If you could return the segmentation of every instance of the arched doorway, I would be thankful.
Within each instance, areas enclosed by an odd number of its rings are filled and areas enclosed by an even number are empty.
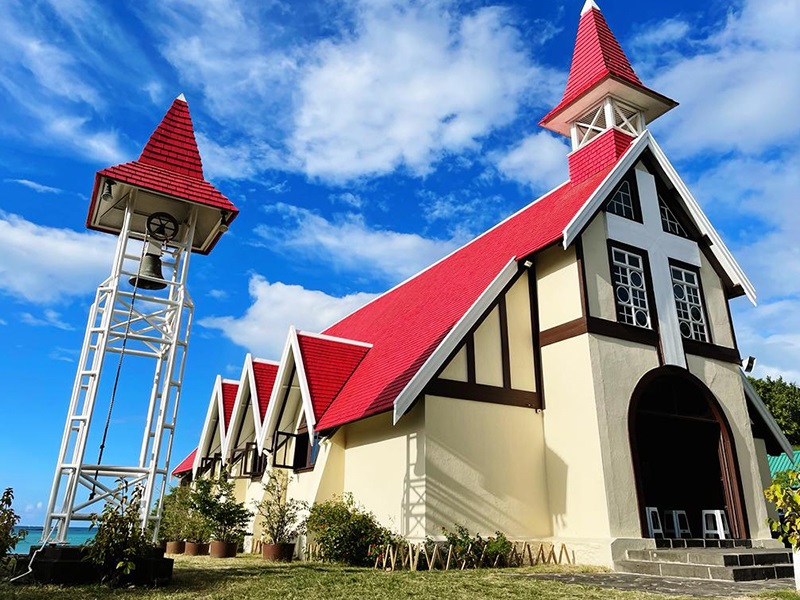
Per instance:
[[[635,389],[631,403],[629,417],[630,436],[643,536],[647,535],[645,506],[657,507],[662,513],[666,510],[686,510],[694,538],[702,537],[701,510],[724,508],[728,516],[732,538],[747,538],[748,528],[744,511],[736,453],[729,424],[715,397],[702,382],[687,371],[676,367],[662,367],[645,375]]]

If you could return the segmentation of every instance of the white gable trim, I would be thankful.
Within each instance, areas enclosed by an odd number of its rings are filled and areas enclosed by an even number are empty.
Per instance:
[[[394,423],[396,424],[399,420],[408,410],[430,380],[443,365],[446,360],[481,316],[518,272],[517,257],[511,259],[451,330],[403,389],[394,401]]]
[[[564,249],[572,244],[593,218],[603,202],[626,173],[636,162],[645,148],[650,148],[656,160],[685,203],[685,208],[702,234],[707,235],[711,242],[710,249],[728,276],[735,284],[739,284],[753,304],[757,303],[755,289],[707,219],[699,205],[653,138],[649,130],[645,130],[633,143],[616,165],[607,175],[562,232]]]
[[[208,451],[212,433],[211,423],[215,416],[219,422],[220,427],[218,429],[221,442],[221,452],[223,443],[222,424],[219,414],[220,405],[219,402],[219,395],[221,395],[221,376],[217,375],[213,386],[206,417],[201,434],[192,470],[193,477],[196,477],[200,465],[203,458],[205,458]]]
[[[355,346],[367,348],[372,348],[373,344],[354,340],[317,333],[305,331],[299,331],[298,334],[307,337],[328,341],[352,345]]]
[[[263,401],[269,403],[273,389],[269,394],[266,399],[262,399],[259,394],[255,378],[255,374],[253,364],[257,363],[280,367],[280,362],[271,360],[256,358],[252,358],[251,362],[250,377],[251,405],[255,426],[255,442],[260,440],[262,431],[264,424],[261,419],[261,415],[260,406]],[[276,378],[272,388],[278,381],[276,372]]]
[[[776,441],[787,456],[794,462],[794,454],[792,446],[784,434],[761,398],[748,379],[744,372],[740,370],[740,374],[742,379],[744,390],[748,400],[754,407],[764,421]]]
[[[292,326],[290,333],[295,360],[303,407],[306,415],[306,423],[308,428],[309,436],[313,436],[316,423],[311,396],[304,364],[298,338],[297,331]]]

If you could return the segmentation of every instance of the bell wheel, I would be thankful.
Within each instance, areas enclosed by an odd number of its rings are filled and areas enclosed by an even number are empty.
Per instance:
[[[147,219],[146,225],[149,236],[160,241],[168,241],[174,238],[178,231],[178,221],[171,215],[164,212],[157,212],[150,215]]]

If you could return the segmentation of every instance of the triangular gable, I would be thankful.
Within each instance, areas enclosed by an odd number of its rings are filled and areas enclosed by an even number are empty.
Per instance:
[[[564,228],[611,169],[611,165],[580,183],[567,182],[521,210],[448,256],[394,288],[325,330],[325,335],[371,342],[374,346],[364,358],[320,420],[317,429],[324,430],[394,409],[398,418],[406,404],[410,405],[414,391],[424,386],[423,379],[434,372],[433,365],[445,357],[438,356],[429,363],[431,356],[456,326],[460,328],[448,341],[454,348],[460,338],[462,325],[479,316],[478,306],[489,299],[499,281],[515,272],[516,267],[508,267],[511,261],[518,261],[543,248],[560,240]],[[398,413],[394,406],[401,393],[403,397]],[[424,365],[425,371],[415,378]]]
[[[221,376],[217,375],[210,400],[207,414],[202,431],[197,454],[195,458],[193,470],[195,475],[203,459],[211,456],[214,449],[219,448],[224,465],[225,460],[226,438],[238,388],[238,381],[223,380]]]
[[[636,163],[646,149],[650,150],[663,174],[676,190],[684,209],[700,232],[710,240],[710,250],[734,285],[739,285],[752,303],[756,303],[755,289],[731,254],[690,192],[648,130],[636,139],[636,140],[589,197],[583,206],[563,229],[563,246],[566,248],[574,242],[601,208],[603,203],[625,175]]]
[[[248,353],[245,358],[237,393],[230,420],[230,424],[227,428],[225,455],[228,460],[235,449],[236,438],[243,422],[249,417],[253,419],[254,431],[253,442],[260,438],[262,423],[263,419],[278,369],[278,362],[254,358]]]
[[[172,475],[175,476],[192,471],[195,460],[197,453],[197,448],[196,448],[186,456],[172,471]]]

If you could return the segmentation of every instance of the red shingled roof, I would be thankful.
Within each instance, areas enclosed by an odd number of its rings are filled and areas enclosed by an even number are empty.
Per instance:
[[[579,183],[567,182],[452,254],[329,328],[324,334],[372,343],[373,345],[317,424],[317,429],[324,430],[392,409],[394,400],[449,332],[512,259],[520,260],[532,253],[560,240],[564,229],[614,166],[608,163],[605,168]]]
[[[255,394],[251,389],[251,395],[255,397],[259,412],[261,422],[263,422],[277,374],[278,368],[278,364],[266,363],[254,360],[252,364],[255,383]]]
[[[225,210],[231,213],[228,224],[239,212],[230,200],[204,179],[202,164],[187,103],[182,98],[176,98],[172,105],[146,144],[138,160],[110,167],[97,172],[87,226],[92,229],[91,221],[101,176],[107,178],[203,205]]]
[[[224,422],[225,430],[227,430],[230,424],[231,417],[239,385],[238,383],[228,382],[222,381],[222,396],[224,416]]]
[[[196,448],[186,457],[173,469],[172,474],[174,476],[184,473],[192,471],[197,451],[197,448]]]
[[[367,346],[336,340],[322,338],[318,336],[298,332],[297,336],[316,421],[320,419],[369,350]]]
[[[651,94],[656,94],[644,86],[636,74],[602,14],[596,7],[592,7],[582,15],[579,24],[567,85],[561,102],[543,118],[539,124],[543,124],[607,77],[614,77],[632,86]]]

